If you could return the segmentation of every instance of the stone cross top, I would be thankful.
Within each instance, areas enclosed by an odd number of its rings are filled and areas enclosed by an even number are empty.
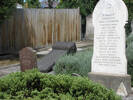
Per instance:
[[[113,74],[126,75],[127,73],[127,62],[125,54],[125,29],[124,27],[128,19],[128,13],[127,8],[123,1],[124,0],[100,0],[96,6],[93,13],[93,17],[94,33],[94,50],[92,62],[92,68],[91,72],[102,73],[109,74]]]

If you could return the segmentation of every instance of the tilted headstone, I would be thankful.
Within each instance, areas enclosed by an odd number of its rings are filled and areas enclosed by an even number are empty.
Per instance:
[[[76,52],[77,48],[76,49],[76,44],[72,42],[59,42],[55,43],[52,47],[52,51],[48,54],[39,60],[37,65],[38,65],[39,70],[42,72],[48,72],[52,70],[54,65],[55,65],[56,62],[60,57],[65,55],[66,54],[71,54]]]
[[[88,40],[93,40],[94,38],[94,29],[92,21],[92,15],[90,15],[86,17],[86,31],[85,38]]]
[[[21,71],[23,71],[35,68],[37,67],[37,62],[36,51],[29,47],[25,47],[27,48],[23,48],[19,53],[20,61]]]
[[[128,74],[127,76],[127,62],[125,54],[125,29],[124,27],[128,19],[128,13],[127,8],[123,1],[124,0],[100,0],[96,6],[93,13],[93,17],[94,33],[94,51],[92,61],[91,75],[89,74],[92,79],[92,75],[97,76],[97,80],[95,79],[93,80],[97,81],[98,79],[104,82],[107,86],[112,88],[115,87],[114,89],[117,90],[119,86],[121,81],[126,85],[129,83],[129,87],[126,87],[128,92],[130,92],[130,79]],[[107,80],[103,81],[105,76],[107,76],[108,74]],[[126,83],[125,78],[129,78],[129,82],[127,82]],[[114,84],[114,82],[116,82],[115,86],[113,86]],[[107,81],[108,79],[108,83],[107,85]],[[103,79],[102,77],[103,74]],[[117,77],[119,76],[120,78]]]

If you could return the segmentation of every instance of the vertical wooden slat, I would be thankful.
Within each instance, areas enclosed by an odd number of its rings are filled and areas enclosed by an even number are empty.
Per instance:
[[[81,29],[81,17],[79,13],[79,9],[20,9],[15,11],[12,17],[8,20],[3,23],[0,28],[0,53],[6,51],[16,51],[21,49],[26,46],[30,46],[34,48],[40,48],[45,46],[46,45],[52,44],[58,41],[80,41]]]

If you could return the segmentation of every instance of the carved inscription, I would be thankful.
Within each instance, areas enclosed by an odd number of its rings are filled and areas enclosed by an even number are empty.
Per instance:
[[[100,0],[97,5],[95,9],[94,8],[93,16],[94,34],[94,52],[92,62],[92,72],[98,72],[112,74],[126,74],[127,72],[125,52],[125,31],[124,26],[128,18],[127,9],[123,1],[121,0]]]
[[[96,56],[96,60],[95,58],[94,63],[97,63],[98,65],[107,66],[115,66],[119,64],[121,64],[120,56],[119,58],[116,54],[117,52],[117,48],[119,48],[119,44],[118,43],[120,39],[120,36],[118,34],[116,29],[118,25],[119,21],[115,16],[115,14],[102,14],[101,21],[100,19],[98,23],[100,28],[100,29],[98,34],[95,35],[98,43],[100,44],[98,45],[97,46],[97,50],[99,54],[99,56]]]

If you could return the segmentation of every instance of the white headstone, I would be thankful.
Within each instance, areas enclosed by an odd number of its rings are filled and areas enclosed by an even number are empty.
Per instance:
[[[125,54],[125,29],[124,27],[128,18],[128,13],[127,8],[123,1],[121,0],[100,0],[96,6],[93,13],[93,17],[94,33],[94,52],[92,62],[92,72],[99,73],[113,74],[126,75],[127,73],[127,62]]]
[[[90,40],[94,40],[94,29],[92,21],[92,15],[90,15],[86,17],[86,33],[85,37],[88,41],[88,38]]]

